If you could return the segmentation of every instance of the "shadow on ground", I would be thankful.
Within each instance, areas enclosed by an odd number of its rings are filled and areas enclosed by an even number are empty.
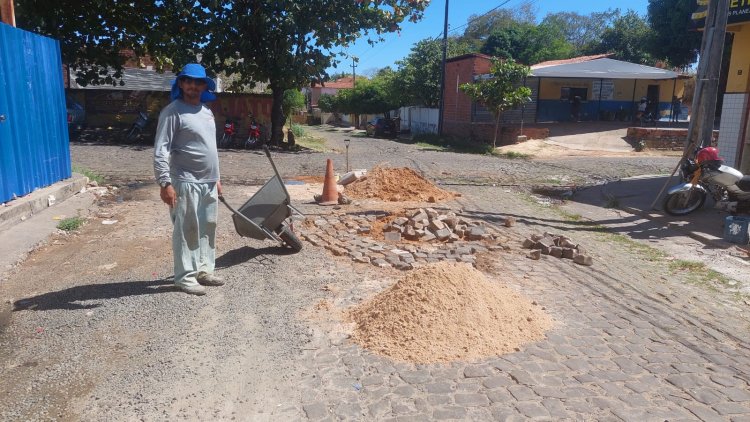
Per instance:
[[[175,291],[171,279],[160,279],[158,280],[118,282],[77,286],[54,292],[47,293],[15,301],[13,305],[13,311],[31,310],[35,311],[60,310],[70,310],[91,309],[100,307],[108,300],[131,296],[162,293]],[[99,301],[92,303],[88,302]]]

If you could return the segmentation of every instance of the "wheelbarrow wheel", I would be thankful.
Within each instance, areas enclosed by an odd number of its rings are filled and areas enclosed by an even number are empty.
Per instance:
[[[300,239],[293,233],[290,227],[285,225],[280,231],[279,236],[285,244],[296,252],[302,251],[302,243]]]

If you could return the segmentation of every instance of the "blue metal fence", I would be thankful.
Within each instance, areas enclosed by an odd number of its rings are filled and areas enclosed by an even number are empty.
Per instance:
[[[25,31],[0,23],[0,203],[29,193],[38,188],[44,187],[71,176],[70,153],[59,41]]]

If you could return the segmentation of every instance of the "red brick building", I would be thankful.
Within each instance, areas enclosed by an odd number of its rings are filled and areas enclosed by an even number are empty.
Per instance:
[[[492,57],[484,54],[472,53],[451,58],[446,61],[446,69],[443,114],[443,133],[447,135],[466,137],[487,142],[491,142],[494,136],[495,124],[493,115],[480,104],[476,103],[458,87],[464,84],[473,82],[478,78],[490,73],[492,62]],[[515,143],[520,132],[520,124],[522,120],[533,122],[535,110],[514,110],[503,113],[501,117],[501,126],[498,130],[498,144],[506,144]],[[539,129],[523,127],[523,134],[530,138],[545,138],[548,134],[548,129]],[[535,91],[535,84],[529,86]],[[531,97],[536,97],[534,91]]]

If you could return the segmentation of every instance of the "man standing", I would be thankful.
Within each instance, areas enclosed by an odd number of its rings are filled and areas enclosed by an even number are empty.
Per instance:
[[[218,197],[222,192],[216,143],[214,114],[202,102],[214,100],[215,81],[207,77],[205,69],[199,64],[187,64],[178,75],[172,86],[171,96],[173,101],[161,111],[156,132],[154,154],[154,168],[156,180],[160,185],[160,198],[169,206],[173,227],[172,245],[174,262],[174,282],[177,288],[189,294],[205,295],[205,285],[213,286],[224,285],[223,280],[213,274],[215,265],[215,237],[218,208]]]

